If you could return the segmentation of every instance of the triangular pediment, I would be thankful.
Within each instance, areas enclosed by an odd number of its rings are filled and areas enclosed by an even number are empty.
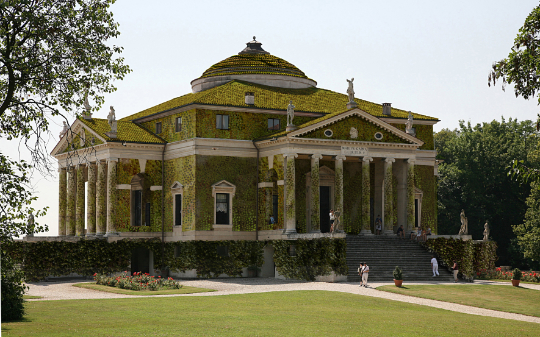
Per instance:
[[[51,152],[52,156],[58,155],[66,151],[73,145],[73,150],[81,149],[81,148],[93,146],[101,144],[107,141],[96,132],[77,119],[76,119],[71,126],[68,127],[68,131],[62,136],[57,144]]]
[[[176,181],[172,184],[171,189],[182,189],[183,187],[183,185],[177,181]]]
[[[323,117],[308,123],[298,129],[287,134],[288,137],[294,137],[333,140],[340,140],[382,143],[402,143],[422,146],[423,142],[416,138],[393,126],[378,118],[371,115],[366,112],[356,108],[342,113]]]

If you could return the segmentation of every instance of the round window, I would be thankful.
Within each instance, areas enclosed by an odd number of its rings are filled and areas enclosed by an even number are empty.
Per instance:
[[[384,135],[380,132],[376,132],[378,133],[375,133],[374,137],[378,140],[382,140],[383,136]]]
[[[328,129],[324,131],[324,135],[327,137],[332,137],[333,135],[333,131],[329,129]]]

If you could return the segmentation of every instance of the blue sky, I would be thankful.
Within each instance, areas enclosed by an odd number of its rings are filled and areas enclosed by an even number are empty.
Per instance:
[[[118,90],[106,96],[104,108],[93,116],[106,119],[109,105],[114,105],[118,119],[179,96],[191,92],[190,82],[201,75],[211,65],[239,52],[254,35],[267,51],[292,63],[318,82],[318,87],[344,93],[347,88],[346,78],[354,77],[356,97],[377,103],[391,102],[393,107],[437,117],[441,120],[435,127],[435,131],[445,128],[457,128],[460,120],[480,123],[502,118],[535,119],[539,110],[536,99],[527,101],[514,95],[511,86],[504,93],[500,86],[488,88],[487,79],[492,63],[507,56],[519,29],[528,15],[539,2],[526,0],[500,1],[266,1],[216,1],[200,0],[195,2],[119,0],[111,8],[120,26],[121,36],[110,43],[124,47],[123,56],[134,71],[121,82],[116,83]],[[50,206],[49,214],[39,221],[50,226],[48,235],[57,235],[58,196],[57,177],[42,177],[34,174],[33,183],[39,199],[33,207]],[[2,152],[19,159],[16,143],[1,140]],[[48,146],[51,151],[56,143],[61,121],[57,120],[51,127],[52,136]],[[21,150],[21,158],[25,159],[26,153]]]

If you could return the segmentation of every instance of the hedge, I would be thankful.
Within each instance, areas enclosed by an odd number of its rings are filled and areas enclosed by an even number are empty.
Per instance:
[[[495,262],[498,259],[496,253],[497,246],[495,242],[491,241],[474,243],[476,242],[469,240],[465,241],[457,239],[436,238],[427,240],[423,245],[429,251],[434,253],[438,256],[440,261],[443,266],[452,267],[454,259],[458,264],[459,272],[465,280],[472,280],[476,274],[481,270],[490,270],[495,268]]]

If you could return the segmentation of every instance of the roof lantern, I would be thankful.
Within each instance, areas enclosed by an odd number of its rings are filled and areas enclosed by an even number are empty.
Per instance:
[[[246,43],[246,47],[236,55],[230,57],[213,65],[209,68],[198,78],[191,82],[192,90],[194,93],[206,90],[229,82],[233,80],[240,80],[253,83],[282,88],[298,89],[303,88],[316,87],[316,82],[305,75],[306,74],[292,64],[278,57],[272,55],[262,48],[262,43],[258,42],[254,36],[252,41]]]
[[[257,41],[255,36],[253,36],[253,41],[251,41],[246,43],[247,47],[245,49],[238,53],[239,55],[246,54],[270,54],[270,53],[266,51],[261,47],[262,45],[263,44]]]

